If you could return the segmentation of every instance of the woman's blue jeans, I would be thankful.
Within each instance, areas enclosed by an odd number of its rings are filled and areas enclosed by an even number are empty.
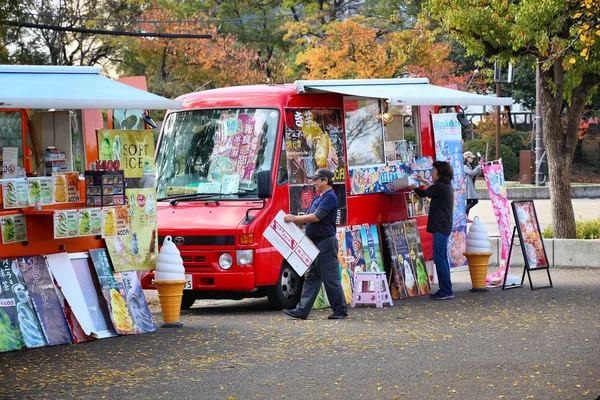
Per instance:
[[[438,293],[449,296],[449,295],[453,295],[452,285],[450,277],[450,268],[448,258],[448,241],[450,235],[437,232],[433,232],[433,258],[436,268],[439,285],[439,289]]]

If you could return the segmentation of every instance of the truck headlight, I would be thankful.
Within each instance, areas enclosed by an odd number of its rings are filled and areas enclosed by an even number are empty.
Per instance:
[[[253,264],[253,250],[249,249],[251,250],[236,250],[236,256],[237,264],[240,265],[248,265]]]
[[[227,253],[222,253],[224,254],[221,254],[218,261],[219,265],[222,269],[227,270],[232,267],[233,261],[231,255]]]

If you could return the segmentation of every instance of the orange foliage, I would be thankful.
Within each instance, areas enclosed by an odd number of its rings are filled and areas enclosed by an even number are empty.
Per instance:
[[[265,78],[258,65],[258,55],[253,51],[239,45],[233,36],[220,34],[215,26],[207,22],[205,15],[198,14],[185,17],[189,21],[198,21],[194,23],[184,22],[176,24],[147,23],[140,28],[146,31],[158,31],[166,33],[211,34],[212,39],[190,39],[144,38],[138,39],[139,59],[145,64],[150,86],[159,93],[171,97],[203,87],[208,88],[265,82]],[[162,10],[154,6],[144,14],[144,20],[176,20],[170,10]]]

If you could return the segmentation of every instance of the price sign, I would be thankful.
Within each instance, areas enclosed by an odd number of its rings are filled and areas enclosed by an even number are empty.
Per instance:
[[[98,171],[117,171],[121,169],[121,164],[119,160],[96,160],[95,165],[95,170]]]

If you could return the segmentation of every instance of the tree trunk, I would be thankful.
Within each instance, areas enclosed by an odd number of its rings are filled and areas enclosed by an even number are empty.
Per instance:
[[[576,228],[570,190],[571,171],[574,152],[578,141],[577,135],[581,118],[589,91],[598,83],[598,79],[585,73],[581,82],[571,93],[566,114],[562,115],[562,109],[564,90],[564,71],[562,65],[562,58],[557,58],[549,69],[542,72],[541,93],[544,141],[547,155],[550,185],[549,184],[554,235],[555,238],[576,238]],[[566,125],[560,121],[564,116]]]

